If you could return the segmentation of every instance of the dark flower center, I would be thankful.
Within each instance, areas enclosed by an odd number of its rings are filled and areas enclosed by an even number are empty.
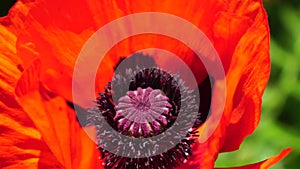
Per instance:
[[[88,124],[96,126],[97,130],[97,142],[104,161],[103,166],[108,169],[113,168],[174,168],[187,161],[192,152],[192,145],[197,137],[197,130],[206,118],[209,106],[203,106],[199,109],[196,96],[194,92],[183,85],[184,83],[179,77],[155,67],[140,69],[138,65],[143,65],[142,58],[148,62],[155,63],[150,57],[139,54],[135,54],[128,59],[136,61],[135,64],[125,63],[126,69],[116,70],[115,75],[112,82],[108,83],[105,92],[99,94],[97,101],[97,107],[90,110],[90,114],[87,117]],[[121,156],[110,152],[104,148],[107,143],[103,143],[103,139],[114,140],[113,132],[103,127],[103,118],[99,118],[101,115],[111,127],[120,134],[134,138],[150,138],[158,135],[171,128],[180,114],[186,116],[186,120],[191,120],[195,121],[194,126],[187,126],[187,121],[179,121],[179,126],[183,126],[179,133],[186,133],[185,137],[174,147],[160,154],[147,157],[140,158]],[[189,116],[190,112],[194,112],[198,113],[197,119],[191,119]],[[167,137],[177,137],[177,133],[174,134]],[[133,145],[130,149],[134,150],[137,145]],[[199,113],[206,110],[205,114]]]

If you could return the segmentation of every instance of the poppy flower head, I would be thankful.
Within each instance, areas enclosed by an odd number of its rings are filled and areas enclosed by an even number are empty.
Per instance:
[[[88,121],[97,128],[97,144],[104,160],[104,166],[107,168],[131,168],[150,167],[173,168],[187,161],[192,152],[192,145],[197,137],[197,129],[202,124],[207,112],[200,113],[196,93],[199,90],[191,90],[185,86],[179,75],[165,71],[156,66],[148,68],[140,68],[141,65],[145,65],[143,59],[155,64],[155,62],[150,56],[146,56],[140,53],[136,53],[126,59],[122,59],[118,65],[122,68],[118,69],[117,65],[113,80],[106,85],[105,92],[99,94],[96,102],[98,107],[91,109],[88,117]],[[163,133],[168,133],[163,136],[165,140],[163,144],[159,144],[162,149],[167,151],[155,152],[155,149],[150,152],[145,152],[142,158],[138,155],[140,150],[136,148],[135,142],[127,147],[131,152],[126,151],[126,148],[111,144],[110,145],[122,152],[124,156],[114,154],[104,149],[109,144],[105,138],[111,139],[114,134],[112,130],[103,127],[103,120],[98,116],[103,116],[106,121],[117,133],[127,136],[127,142],[131,142],[130,138],[150,139]],[[178,131],[168,132],[168,129],[175,125]],[[178,142],[171,148],[165,147],[174,141]],[[148,142],[143,141],[144,145],[140,146],[144,149],[150,149],[145,144]],[[191,117],[196,114],[196,119]],[[180,115],[181,119],[176,122]],[[196,120],[190,123],[191,119]],[[155,142],[155,138],[151,141]],[[118,144],[122,144],[121,140]],[[126,162],[122,163],[124,159]]]
[[[52,0],[26,1],[17,2],[6,18],[0,18],[0,28],[1,50],[0,75],[4,83],[0,86],[4,99],[0,116],[10,121],[0,119],[4,134],[0,135],[1,144],[1,161],[0,168],[134,168],[214,168],[219,152],[236,150],[245,138],[252,133],[257,126],[261,110],[261,98],[270,73],[269,46],[269,31],[267,17],[261,0],[211,1],[192,0],[188,1],[138,1],[134,0],[122,1],[60,1]],[[238,168],[267,168],[287,155],[290,150],[286,149],[278,156],[258,163]],[[165,55],[157,55],[150,52],[148,56],[140,51],[154,48],[169,51],[185,63],[181,65],[175,63],[176,59]],[[195,86],[190,84],[188,72],[184,73],[185,66],[189,68],[196,80]],[[94,125],[89,127],[92,138],[96,138],[94,142],[87,136],[81,126]],[[33,138],[44,146],[32,148],[28,143]],[[78,107],[86,114],[75,117]],[[24,145],[19,138],[30,139]],[[29,119],[30,123],[25,125],[21,119]],[[96,97],[94,108],[88,108]],[[15,110],[20,118],[11,116]],[[170,65],[175,69],[165,69]],[[98,76],[98,71],[105,75]],[[28,138],[28,133],[35,133]],[[55,95],[48,97],[50,92]],[[77,120],[84,122],[79,125]],[[99,154],[103,160],[98,160]]]

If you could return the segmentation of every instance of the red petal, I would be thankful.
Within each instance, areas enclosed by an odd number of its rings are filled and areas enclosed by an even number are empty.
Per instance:
[[[31,6],[35,3],[30,0],[20,0],[16,2],[10,10],[7,16],[1,17],[0,18],[0,23],[6,27],[10,29],[9,30],[15,34],[19,34],[20,32],[21,29],[22,31],[25,27],[24,22],[24,18],[26,18],[29,10],[30,10]]]
[[[36,128],[28,116],[22,109],[15,99],[14,94],[14,88],[21,73],[22,67],[16,65],[20,65],[21,61],[15,54],[16,50],[15,48],[16,38],[9,30],[0,25],[0,101],[0,152],[0,168],[37,168],[39,165],[43,168],[48,168],[61,167],[45,143],[41,138],[41,134]]]
[[[83,44],[92,33],[105,24],[124,15],[135,12],[150,11],[155,11],[171,13],[179,16],[190,21],[201,28],[210,38],[212,34],[212,26],[215,18],[210,16],[225,4],[218,3],[210,0],[210,3],[198,1],[190,1],[186,2],[180,1],[150,2],[146,2],[141,3],[137,1],[131,2],[129,6],[125,5],[120,1],[114,2],[94,2],[73,1],[69,3],[65,1],[53,2],[55,1],[39,1],[29,12],[27,17],[23,18],[25,27],[23,33],[19,36],[18,51],[26,66],[36,57],[40,58],[42,62],[42,69],[41,80],[53,91],[61,95],[70,100],[72,99],[71,92],[71,77],[75,61]],[[195,58],[183,51],[179,56],[191,66],[198,79],[205,77],[206,71],[200,66],[201,62],[195,62]],[[205,10],[199,10],[198,6],[205,6]],[[186,6],[186,10],[182,10],[182,6]],[[137,45],[130,42],[129,45],[132,46]],[[148,3],[152,4],[152,7],[147,6]],[[126,45],[124,51],[129,47]],[[59,6],[65,9],[60,10]]]
[[[269,49],[270,51],[269,40],[270,36],[269,31],[267,17],[261,2],[260,1],[247,5],[241,4],[239,5],[244,9],[256,17],[253,23],[240,40],[236,48],[235,49],[230,67],[226,76],[227,80],[227,101],[225,109],[225,112],[232,112],[230,120],[230,124],[227,129],[225,141],[221,150],[224,151],[232,151],[237,149],[246,136],[251,134],[257,126],[260,118],[261,108],[261,99],[269,77],[270,71],[270,66]]]
[[[218,13],[216,16],[216,19],[214,23],[213,30],[214,32],[213,37],[214,45],[216,49],[218,52],[223,64],[223,66],[226,72],[227,72],[230,65],[237,44],[246,31],[251,25],[252,21],[253,18],[249,18],[248,16],[243,16],[236,13],[235,12],[227,11],[228,9]]]
[[[219,13],[220,18],[218,20],[215,27],[216,45],[220,54],[229,55],[224,57],[230,60],[224,60],[229,62],[229,66],[226,77],[227,85],[227,90],[225,110],[219,125],[215,131],[205,143],[200,143],[192,160],[185,165],[188,167],[196,167],[200,166],[206,168],[212,168],[215,160],[219,151],[232,151],[237,149],[246,136],[250,135],[256,127],[258,123],[261,110],[261,102],[262,94],[267,82],[270,70],[269,53],[269,32],[267,18],[261,1],[228,1],[229,8],[225,12]],[[217,86],[217,81],[213,93],[217,94],[221,86]],[[219,99],[218,95],[214,95],[212,103]],[[241,28],[241,32],[235,30],[235,26]],[[222,44],[225,46],[222,51]],[[239,40],[238,36],[242,36]],[[204,126],[208,126],[205,122]],[[226,63],[222,63],[226,66]],[[228,26],[228,24],[233,26]]]
[[[230,169],[266,169],[270,168],[270,167],[278,162],[284,158],[290,153],[291,149],[286,149],[284,150],[278,155],[263,161],[257,163],[244,166],[239,167],[227,168]],[[220,168],[215,168],[218,169],[222,169]]]
[[[49,1],[43,0],[37,2],[30,10],[27,17],[22,21],[25,26],[24,30],[19,35],[18,48],[18,52],[26,65],[30,64],[33,59],[37,57],[41,59],[42,65],[41,80],[46,83],[48,88],[66,98],[72,101],[71,86],[71,79],[75,62],[78,55],[82,47],[90,35],[103,25],[109,21],[115,19],[121,15],[117,13],[117,9],[113,3],[106,1],[101,2],[95,1]],[[103,12],[108,15],[106,17],[102,17]]]
[[[86,168],[94,168],[98,160],[97,157],[95,144],[86,134],[80,126],[78,122],[76,121],[75,112],[70,110],[67,106],[64,99],[57,97],[49,92],[44,88],[39,79],[40,67],[41,65],[39,60],[35,60],[24,72],[18,82],[16,89],[17,100],[34,123],[35,125],[41,133],[42,137],[61,165],[70,169],[82,167],[82,163],[83,161]],[[88,162],[84,161],[88,159]]]
[[[2,80],[9,83],[10,85],[14,86],[17,80],[21,73],[18,69],[17,65],[21,65],[22,63],[21,59],[17,57],[16,52],[16,46],[15,48],[17,38],[16,37],[9,29],[0,24],[0,55],[1,63],[0,61],[2,73],[6,75],[1,75],[1,80]]]
[[[200,1],[195,0],[185,1],[167,0],[162,2],[158,1],[152,1],[148,0],[141,2],[142,1],[133,0],[125,1],[117,0],[117,4],[124,13],[128,14],[144,12],[155,12],[166,13],[178,16],[188,21],[196,26],[203,31],[210,40],[213,41],[212,34],[212,27],[215,21],[215,15],[226,5],[221,2],[215,1]],[[202,63],[196,55],[183,45],[169,40],[164,40],[163,36],[158,36],[157,39],[151,39],[153,44],[156,45],[158,44],[160,48],[167,49],[172,52],[176,54],[189,66],[195,75],[197,80],[199,83],[206,77],[207,73]],[[145,43],[139,43],[136,41],[130,41],[128,48],[135,47],[136,44],[141,44],[142,45]],[[169,63],[162,60],[156,60],[160,66]],[[155,21],[147,18],[144,23],[155,23]],[[192,39],[189,41],[197,43],[198,39]],[[166,48],[160,46],[168,46],[169,44],[173,48]],[[153,25],[156,26],[166,26],[164,25]],[[181,66],[176,69],[180,70]],[[185,9],[181,10],[183,6]],[[187,32],[183,32],[183,36],[184,34]]]
[[[59,168],[61,167],[57,160],[49,149],[45,142],[41,139],[41,135],[39,131],[35,127],[32,122],[29,118],[23,111],[6,107],[6,105],[0,105],[1,112],[0,115],[0,133],[1,131],[0,141],[1,145],[0,150],[1,155],[0,159],[1,161],[0,168],[39,168],[37,167],[46,168]]]

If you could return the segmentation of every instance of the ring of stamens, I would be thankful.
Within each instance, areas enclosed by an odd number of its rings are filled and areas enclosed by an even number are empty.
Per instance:
[[[116,71],[113,81],[107,84],[104,92],[100,94],[96,101],[97,107],[90,110],[90,114],[87,118],[90,125],[95,125],[97,132],[97,144],[103,160],[103,167],[107,169],[114,168],[168,168],[172,169],[178,167],[181,163],[185,163],[189,159],[192,154],[192,146],[198,136],[197,131],[198,127],[202,125],[206,118],[208,110],[204,107],[197,108],[196,95],[197,92],[190,90],[184,86],[184,82],[178,76],[162,70],[162,69],[155,67],[144,69],[139,69],[134,63],[142,64],[137,61],[144,61],[146,56],[140,54],[136,54],[126,59],[136,62],[129,62],[124,70],[120,71]],[[185,137],[174,147],[160,154],[144,158],[140,158],[121,156],[106,150],[107,144],[119,150],[119,143],[113,142],[113,132],[106,129],[103,125],[103,118],[110,124],[112,128],[125,135],[144,138],[157,135],[171,128],[178,116],[183,113],[187,120],[178,121],[181,127],[180,132],[187,133]],[[190,112],[198,111],[198,114],[195,125],[188,129],[186,124],[189,120]],[[210,84],[206,86],[201,86],[204,90],[208,90],[209,96],[211,95]],[[131,151],[138,153],[133,145],[130,150]],[[151,111],[154,107],[158,107],[155,111]],[[170,137],[177,137],[176,133]],[[106,138],[110,142],[103,142]],[[123,87],[129,85],[129,88]],[[183,111],[179,114],[179,110]],[[163,120],[167,120],[167,123]]]

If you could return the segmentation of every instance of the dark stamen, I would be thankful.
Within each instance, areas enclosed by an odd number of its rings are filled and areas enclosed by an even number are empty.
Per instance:
[[[184,128],[182,132],[187,133],[184,139],[174,147],[160,154],[143,158],[134,158],[120,156],[103,149],[101,140],[105,135],[102,133],[97,133],[99,149],[104,160],[103,166],[106,168],[176,168],[180,163],[185,163],[189,158],[192,153],[192,145],[197,137],[197,129],[206,119],[210,105],[211,91],[209,80],[205,80],[205,89],[198,91],[208,93],[200,98],[208,96],[209,100],[207,105],[202,105],[199,110],[195,104],[197,104],[195,93],[184,86],[178,75],[174,75],[155,67],[140,69],[137,63],[134,67],[129,61],[127,69],[120,69],[116,71],[112,82],[107,85],[104,93],[100,93],[97,99],[98,108],[90,109],[90,114],[87,118],[90,124],[94,124],[99,131],[103,131],[101,118],[97,116],[102,116],[111,127],[119,133],[130,137],[139,138],[148,138],[158,135],[171,127],[175,122],[179,114],[180,108],[184,109],[184,113],[188,116],[189,112],[199,112],[195,124],[188,129]],[[134,54],[134,56],[129,58],[140,64],[144,64],[143,59],[144,55],[138,54]],[[110,131],[104,129],[107,137],[108,139]],[[183,121],[179,122],[183,126],[187,122]],[[152,57],[145,57],[149,60]],[[126,60],[121,61],[126,63]],[[126,88],[123,86],[129,86]]]

